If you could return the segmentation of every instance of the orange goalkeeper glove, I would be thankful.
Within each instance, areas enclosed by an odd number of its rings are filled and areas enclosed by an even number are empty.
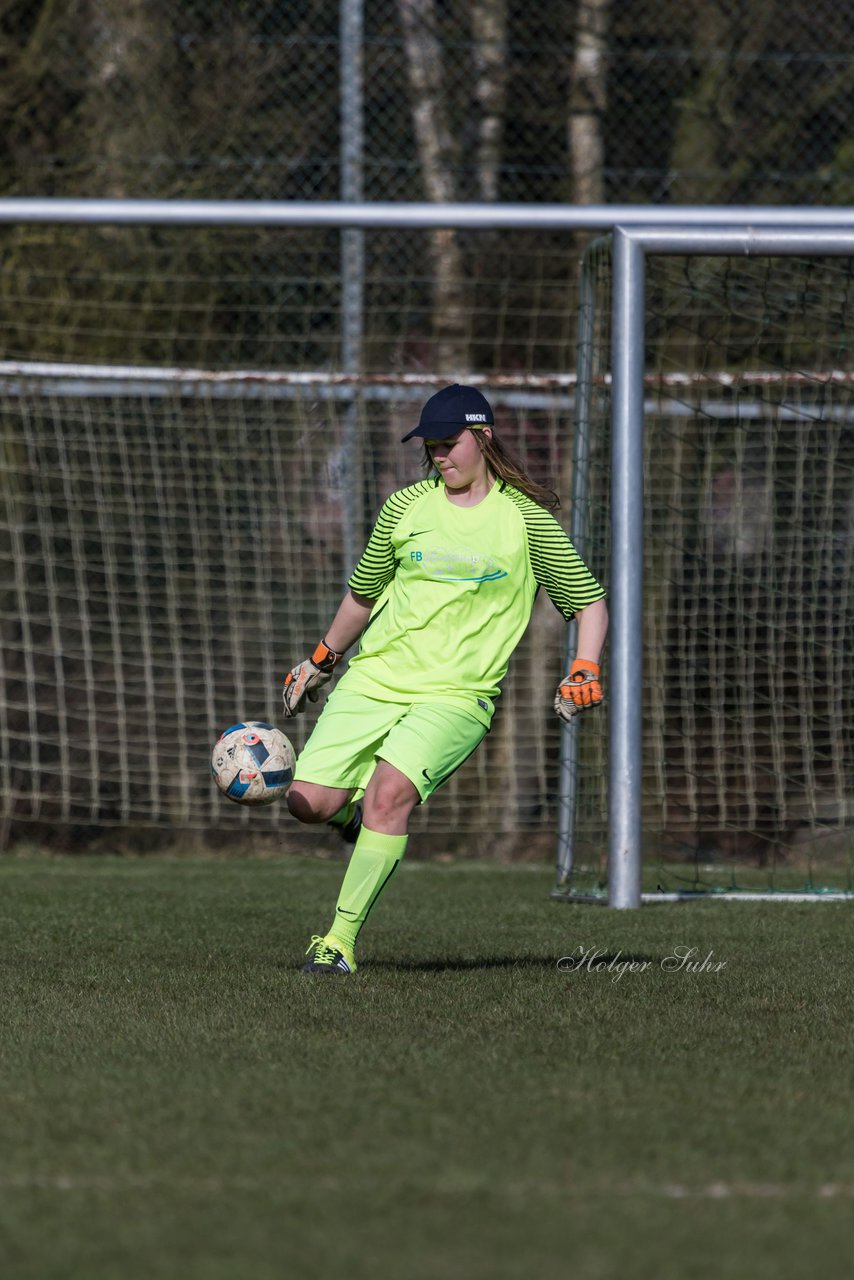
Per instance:
[[[567,722],[575,715],[601,703],[604,697],[602,686],[600,682],[600,668],[598,664],[586,659],[576,659],[572,664],[569,674],[561,682],[555,695],[554,708],[559,717]]]
[[[300,663],[288,673],[284,680],[283,695],[284,713],[286,717],[293,717],[303,709],[306,697],[313,702],[319,699],[321,687],[330,681],[335,666],[342,656],[329,648],[322,640],[315,649],[311,657]]]

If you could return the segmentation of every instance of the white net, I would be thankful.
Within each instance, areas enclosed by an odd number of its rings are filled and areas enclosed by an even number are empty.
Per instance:
[[[149,368],[128,379],[103,369],[100,394],[92,370],[58,371],[25,384],[9,370],[0,390],[0,652],[0,737],[7,839],[64,829],[69,839],[84,839],[103,829],[214,833],[244,830],[288,833],[295,825],[282,805],[251,813],[221,799],[209,777],[209,751],[220,730],[239,719],[261,719],[281,724],[280,681],[288,667],[309,653],[331,618],[375,513],[389,491],[421,475],[419,446],[398,444],[425,393],[418,389],[358,405],[354,450],[348,402],[315,397],[238,378],[228,385],[183,375],[178,390]],[[550,707],[566,629],[549,602],[539,605],[529,634],[518,653],[495,726],[478,754],[416,818],[415,832],[460,836],[540,833],[548,843],[555,825],[558,728]],[[537,478],[558,483],[566,461],[566,409],[504,407],[495,399],[505,432]],[[284,726],[299,749],[319,709],[315,709]],[[352,522],[352,490],[360,495]]]
[[[536,477],[560,491],[568,524],[576,259],[567,237],[540,233],[450,234],[393,230],[365,233],[358,313],[348,303],[340,232],[320,229],[39,226],[0,227],[0,613],[0,758],[4,840],[150,833],[153,841],[192,831],[209,838],[267,830],[283,838],[296,827],[283,807],[251,815],[221,800],[208,777],[209,748],[218,731],[242,717],[281,722],[279,692],[283,674],[313,648],[331,618],[380,504],[393,489],[421,476],[419,449],[399,442],[427,395],[450,380],[480,380],[495,405],[504,434]],[[476,756],[415,819],[416,833],[466,844],[537,837],[553,852],[560,732],[550,704],[562,668],[564,626],[550,604],[542,602],[512,670],[494,729]],[[312,723],[313,712],[289,725],[298,748]]]

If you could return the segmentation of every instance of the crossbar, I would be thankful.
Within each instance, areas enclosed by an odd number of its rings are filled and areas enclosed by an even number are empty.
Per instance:
[[[111,225],[236,226],[421,229],[428,228],[610,231],[614,228],[672,228],[717,227],[732,230],[736,237],[766,228],[851,228],[854,224],[854,207],[822,208],[755,206],[685,206],[522,204],[385,202],[338,202],[31,198],[9,197],[0,199],[0,223],[63,223]]]

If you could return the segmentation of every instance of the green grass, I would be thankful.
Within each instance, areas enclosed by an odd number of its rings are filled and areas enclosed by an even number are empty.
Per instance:
[[[7,860],[0,863],[1,1002],[0,1270],[5,1280],[275,1280],[290,1275],[504,1280],[525,1275],[583,1280],[781,1280],[850,1275],[854,1200],[851,981],[854,953],[851,908],[848,904],[690,904],[623,912],[550,902],[550,868],[413,865],[402,868],[365,931],[357,976],[314,980],[297,972],[309,935],[327,925],[343,866],[319,861]],[[726,965],[718,972],[669,971],[662,961],[681,945]],[[582,948],[602,952],[590,965],[561,973],[556,962]],[[619,975],[616,964],[631,958],[647,967]]]

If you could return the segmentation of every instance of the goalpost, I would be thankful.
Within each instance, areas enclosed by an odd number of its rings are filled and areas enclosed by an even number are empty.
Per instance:
[[[274,716],[275,671],[282,651],[298,650],[315,616],[318,625],[342,578],[321,544],[312,548],[316,586],[298,621],[275,594],[279,582],[300,577],[301,548],[274,518],[282,501],[299,506],[300,487],[283,483],[278,455],[284,422],[299,443],[301,474],[347,465],[318,444],[318,402],[336,439],[353,439],[352,405],[359,404],[367,448],[379,437],[367,409],[372,403],[399,412],[437,384],[440,375],[368,377],[354,372],[246,369],[226,373],[148,366],[59,369],[22,360],[4,370],[8,393],[39,393],[25,403],[29,435],[6,434],[6,475],[42,476],[23,525],[15,520],[15,495],[7,483],[3,550],[16,601],[45,600],[35,632],[23,616],[22,670],[0,669],[0,731],[4,785],[36,817],[98,824],[104,761],[115,761],[113,823],[141,821],[144,806],[154,827],[177,830],[245,823],[246,814],[215,814],[199,778],[193,744],[182,738],[160,780],[139,741],[166,688],[187,724],[218,732],[214,683],[221,680],[235,702],[258,701],[257,712]],[[609,428],[612,568],[600,570],[610,586],[612,618],[608,679],[610,711],[608,902],[620,908],[641,902],[641,851],[644,823],[642,536],[644,448],[644,287],[647,263],[667,254],[854,256],[850,210],[607,208],[279,204],[196,202],[0,200],[0,222],[172,227],[456,228],[613,232],[613,429]],[[476,770],[435,808],[437,829],[488,833],[495,811],[483,798],[496,776],[506,777],[509,794],[524,796],[526,769],[547,778],[542,731],[532,731],[517,757],[506,731],[487,744]],[[534,375],[507,379],[457,370],[462,380],[480,381],[507,412],[542,417],[544,436],[554,442],[573,412],[580,424],[592,388],[581,378]],[[578,794],[583,804],[590,775],[604,766],[604,734],[578,721],[562,736],[557,896],[573,896],[577,888],[572,845],[574,778],[591,743],[593,757]],[[194,558],[213,564],[217,532],[200,520],[208,477],[200,461],[214,449],[222,454],[215,475],[224,537],[231,527],[249,550],[275,538],[277,563],[255,556],[245,573],[231,560],[217,590],[193,573]],[[54,768],[58,759],[70,780],[58,809],[35,783],[22,797],[9,754],[10,720],[32,725],[29,767]],[[36,567],[26,539],[46,537],[52,503],[66,503],[61,566]],[[249,432],[272,464],[262,478],[262,511],[252,511],[238,443]],[[511,678],[506,703],[511,712],[545,696],[534,649]],[[586,440],[577,430],[571,531],[587,553],[584,518],[595,495],[584,490]],[[60,604],[71,596],[79,599],[75,661],[62,656]],[[245,626],[264,633],[251,670],[234,669]],[[117,445],[126,452],[104,468],[111,415],[134,425]],[[82,693],[50,705],[49,673]],[[341,474],[330,477],[330,517],[342,519]],[[145,459],[152,495],[134,491],[134,464]],[[314,537],[315,512],[294,515],[299,538]],[[105,620],[106,647],[91,643],[92,608]],[[95,597],[79,565],[96,547]],[[71,768],[80,734],[87,738],[82,769]],[[169,663],[184,643],[192,642],[192,661]],[[48,749],[39,762],[39,739],[49,721]],[[87,474],[83,499],[74,467]]]
[[[597,525],[597,502],[610,499],[611,526],[591,532],[599,548],[611,542],[613,608],[625,620],[611,642],[611,795],[607,876],[594,865],[567,865],[553,896],[627,906],[699,896],[817,900],[850,899],[853,888],[854,708],[850,676],[854,642],[854,388],[844,332],[854,290],[850,230],[700,227],[616,229],[611,263],[606,249],[586,264],[588,320],[579,366],[599,401],[598,421],[612,417],[611,453],[593,462],[588,522]],[[587,394],[579,439],[596,432]],[[746,853],[763,869],[745,876],[733,855]],[[645,834],[648,845],[671,845],[665,855],[640,859]],[[784,274],[772,264],[781,259],[794,263]],[[673,259],[671,278],[661,268]]]

